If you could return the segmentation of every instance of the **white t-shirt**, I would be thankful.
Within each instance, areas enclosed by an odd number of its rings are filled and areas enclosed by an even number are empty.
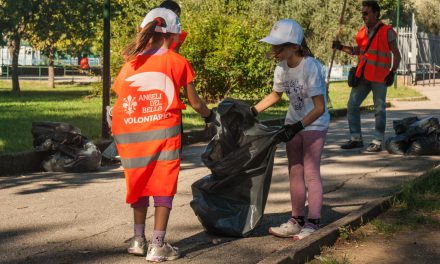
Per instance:
[[[325,106],[325,113],[303,130],[315,130],[323,131],[328,129],[330,118],[327,107],[326,85],[324,77],[324,73],[322,65],[315,59],[311,57],[304,57],[298,66],[291,68],[287,65],[287,61],[285,60],[278,63],[275,69],[273,90],[277,92],[285,92],[289,98],[290,102],[285,120],[285,124],[293,124],[303,119],[314,107],[312,99],[313,96],[322,95],[324,96]]]

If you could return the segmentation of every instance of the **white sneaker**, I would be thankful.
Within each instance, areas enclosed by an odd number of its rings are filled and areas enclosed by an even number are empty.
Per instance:
[[[150,243],[148,246],[148,252],[147,250],[146,260],[154,262],[159,262],[178,259],[181,256],[177,247],[172,247],[169,243],[165,243],[161,246]]]
[[[310,223],[306,223],[299,233],[298,234],[293,236],[293,240],[297,241],[309,236],[314,233],[314,232],[318,230],[319,227],[317,225]]]
[[[142,256],[144,256],[146,252],[146,241],[145,237],[137,236],[135,236],[130,239],[130,245],[128,249],[128,253],[135,255]]]
[[[290,218],[287,223],[282,224],[278,227],[270,227],[269,229],[269,233],[273,235],[278,237],[287,238],[292,237],[297,234],[301,231],[301,226],[294,220],[296,219]]]

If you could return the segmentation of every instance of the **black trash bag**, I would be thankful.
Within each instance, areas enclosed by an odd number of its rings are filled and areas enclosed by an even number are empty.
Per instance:
[[[190,204],[201,223],[208,233],[238,237],[247,236],[256,226],[263,215],[270,186],[275,152],[278,141],[277,136],[280,131],[279,127],[268,127],[261,124],[252,114],[247,104],[232,99],[228,99],[221,102],[217,110],[217,118],[220,122],[217,133],[210,142],[202,155],[202,159],[206,166],[211,170],[212,174],[201,179],[192,184],[193,199]]]
[[[95,145],[85,137],[81,135],[81,130],[67,123],[55,122],[33,122],[32,127],[33,143],[36,150],[47,156],[42,162],[42,166],[46,171],[55,172],[82,172],[95,171],[100,167],[101,161],[101,153]]]
[[[410,147],[406,153],[408,155],[440,155],[440,143],[437,137],[435,136],[431,136],[433,137],[422,137],[418,138],[414,141],[412,143]]]
[[[385,145],[386,150],[391,154],[395,154],[404,155],[409,148],[411,144],[408,137],[405,136],[401,134],[393,137],[390,137],[386,140]]]
[[[408,117],[401,120],[394,120],[393,123],[393,129],[395,130],[395,134],[397,135],[405,133],[408,129],[410,125],[417,121],[419,121],[419,118],[417,117]]]
[[[439,127],[439,121],[437,118],[431,117],[426,117],[411,124],[408,129],[404,134],[409,138],[424,137],[428,136],[433,133],[437,131]]]
[[[397,136],[393,137],[387,139],[385,146],[389,153],[394,154],[417,155],[440,155],[440,124],[439,119],[431,116],[421,119],[414,117],[410,117],[400,120],[393,121],[393,126],[396,132]]]

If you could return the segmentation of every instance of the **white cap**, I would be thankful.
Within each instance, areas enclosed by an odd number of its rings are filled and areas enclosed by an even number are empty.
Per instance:
[[[164,19],[166,23],[166,27],[161,26],[157,26],[155,29],[156,32],[167,33],[171,33],[180,34],[181,32],[180,21],[177,15],[172,11],[168,9],[164,8],[155,8],[150,11],[145,17],[140,26],[142,28],[143,28],[149,23],[153,21],[154,21],[154,19],[159,17]]]
[[[270,34],[266,37],[259,41],[264,42],[274,45],[278,45],[286,43],[291,43],[301,45],[304,37],[304,32],[302,28],[295,20],[291,19],[285,19],[276,22],[272,28]]]

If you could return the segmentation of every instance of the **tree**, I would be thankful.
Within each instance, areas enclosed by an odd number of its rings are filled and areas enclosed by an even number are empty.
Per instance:
[[[94,26],[99,18],[102,5],[102,1],[86,0],[79,1],[59,0],[40,0],[35,12],[32,25],[30,26],[28,34],[33,47],[42,50],[48,57],[48,66],[49,80],[48,85],[51,89],[55,87],[54,78],[54,59],[56,51],[64,51],[73,49],[81,49],[85,43],[90,43],[92,38],[95,37]]]
[[[429,1],[416,1],[416,7],[417,5],[416,14],[416,19],[421,30],[427,33],[436,35],[440,35],[440,20],[435,18],[440,12],[440,0],[433,0]]]
[[[0,35],[2,35],[6,38],[8,45],[12,51],[12,92],[20,92],[19,78],[18,73],[18,58],[22,39],[25,35],[28,26],[34,12],[33,0],[23,0],[19,1],[15,0],[0,0]]]

